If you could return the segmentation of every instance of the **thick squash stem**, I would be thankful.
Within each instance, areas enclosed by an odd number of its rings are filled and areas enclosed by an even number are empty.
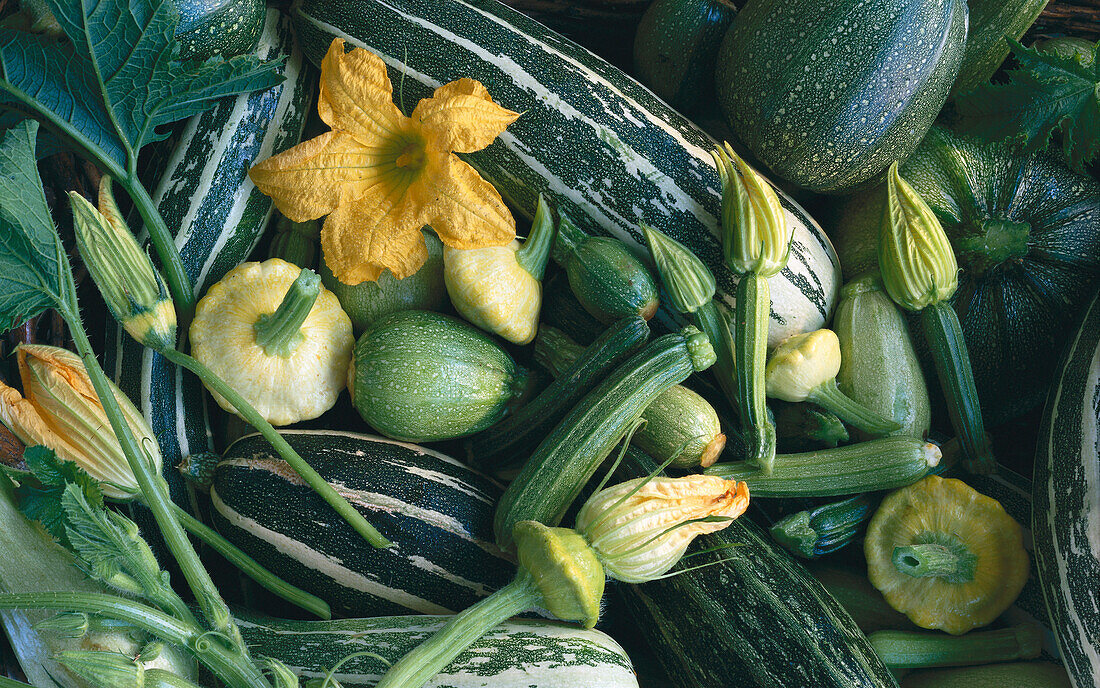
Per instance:
[[[914,578],[939,577],[954,583],[965,583],[973,580],[977,558],[961,542],[952,544],[928,543],[896,547],[893,552],[892,559],[895,567],[898,571]]]
[[[735,378],[735,349],[733,337],[725,317],[719,310],[717,304],[712,300],[691,314],[693,323],[706,334],[713,348],[716,358],[714,373],[720,388],[730,404],[737,408],[737,382]]]
[[[376,685],[376,688],[419,688],[442,670],[457,656],[493,628],[510,618],[540,604],[542,596],[529,573],[521,568],[515,579],[508,585],[456,615],[441,629],[408,653],[392,666]]]
[[[292,284],[275,312],[269,315],[261,316],[254,325],[256,341],[268,356],[284,358],[289,357],[304,339],[300,329],[313,307],[320,292],[320,278],[313,270],[303,269]]]
[[[961,636],[952,636],[938,633],[886,630],[871,633],[868,638],[876,652],[886,666],[892,669],[906,669],[980,665],[1038,658],[1042,650],[1043,632],[1037,624],[1021,624],[1009,628],[987,631],[973,631]]]
[[[531,230],[521,249],[516,252],[515,258],[518,264],[534,278],[541,281],[543,277],[553,244],[556,231],[552,215],[543,197],[540,193],[536,211]]]
[[[167,359],[193,372],[212,390],[226,399],[247,422],[257,429],[291,468],[347,522],[373,546],[383,548],[392,544],[384,537],[341,495],[318,474],[286,441],[242,396],[196,359],[172,348],[161,352]]]
[[[736,382],[736,403],[749,452],[749,462],[757,466],[767,475],[771,472],[775,458],[775,429],[767,414],[765,372],[767,353],[768,328],[770,317],[770,290],[767,280],[754,272],[747,272],[741,276],[736,288],[733,325],[735,362],[733,375]]]
[[[843,421],[856,428],[871,435],[885,435],[900,429],[901,425],[894,421],[883,417],[867,408],[840,391],[834,378],[814,388],[810,393],[807,400],[818,405],[834,414]]]
[[[964,457],[963,467],[969,472],[979,474],[993,473],[996,469],[996,463],[989,446],[985,430],[967,347],[956,313],[948,302],[942,301],[928,306],[921,311],[922,328],[934,360],[938,378],[943,388],[950,419],[960,441]]]

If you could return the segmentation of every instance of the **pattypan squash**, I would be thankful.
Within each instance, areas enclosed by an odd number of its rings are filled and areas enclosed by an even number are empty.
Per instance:
[[[190,329],[192,355],[245,397],[270,424],[285,425],[319,416],[333,406],[344,386],[354,343],[351,323],[335,296],[321,286],[319,276],[276,257],[266,261],[245,263],[228,272],[199,302]],[[212,395],[224,410],[235,412],[225,399],[211,390]]]
[[[886,496],[868,526],[865,543],[869,579],[892,607],[905,614],[918,626],[959,634],[990,623],[1013,603],[1028,578],[1029,564],[1020,525],[1007,514],[999,502],[981,494],[958,479],[945,479],[932,475]]]

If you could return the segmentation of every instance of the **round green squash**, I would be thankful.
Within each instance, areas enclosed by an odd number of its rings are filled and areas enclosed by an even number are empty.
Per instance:
[[[392,313],[374,322],[357,341],[348,375],[348,385],[353,404],[367,423],[381,433],[394,439],[418,442],[450,439],[478,432],[500,419],[527,392],[529,376],[500,346],[476,328],[455,318],[434,312],[409,310]]]
[[[967,29],[966,0],[749,0],[735,19],[720,48],[716,70],[716,88],[719,103],[734,133],[770,171],[794,184],[818,193],[842,193],[884,172],[893,161],[905,159],[918,145],[943,106],[963,59]]]
[[[179,13],[179,23],[176,28],[175,36],[179,45],[178,60],[205,60],[214,56],[229,58],[252,51],[259,39],[265,22],[266,4],[263,0],[177,0],[175,4]]]
[[[1003,146],[963,138],[946,129],[934,126],[916,151],[901,168],[901,174],[934,209],[954,247],[961,272],[953,303],[965,336],[983,413],[990,424],[998,424],[1030,410],[1043,399],[1075,314],[1100,281],[1100,182],[1069,170],[1058,156],[1047,154],[1019,156]],[[880,187],[860,192],[842,204],[831,233],[847,279],[877,265],[877,241],[886,190]],[[922,355],[923,337],[913,337]]]

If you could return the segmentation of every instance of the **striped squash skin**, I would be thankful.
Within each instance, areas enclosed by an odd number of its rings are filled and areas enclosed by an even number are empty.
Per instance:
[[[152,164],[146,188],[159,179],[151,196],[168,227],[175,232],[177,249],[198,295],[248,256],[262,235],[272,211],[271,200],[256,189],[246,174],[251,163],[296,144],[300,139],[317,78],[297,51],[290,23],[275,10],[268,10],[264,30],[255,53],[266,59],[288,56],[282,71],[287,81],[270,89],[222,101],[212,109],[188,120],[178,137],[179,142],[164,166]],[[105,366],[123,391],[136,403],[150,423],[164,456],[164,473],[174,502],[195,513],[198,508],[176,466],[187,456],[212,449],[204,389],[200,381],[134,341],[119,327],[108,327]]]
[[[633,79],[581,47],[494,0],[302,0],[294,10],[295,23],[305,56],[318,63],[335,36],[379,54],[387,63],[406,110],[438,86],[464,76],[482,81],[497,102],[523,115],[487,149],[464,156],[519,211],[531,218],[541,191],[556,209],[569,215],[586,232],[619,237],[645,256],[645,241],[637,225],[644,221],[689,246],[715,272],[722,300],[731,305],[736,279],[724,263],[717,233],[721,184],[709,152],[716,142]],[[772,317],[769,340],[773,345],[790,334],[820,328],[829,318],[840,287],[839,264],[828,237],[796,202],[779,192],[793,233],[790,263],[771,281]]]
[[[515,618],[493,629],[452,661],[444,670],[425,684],[425,688],[638,688],[630,659],[625,652],[608,634],[561,624]],[[344,657],[356,652],[369,651],[394,662],[445,624],[446,617],[418,615],[320,621],[293,621],[238,616],[238,624],[245,642],[255,654],[277,657],[301,678],[319,678]],[[342,665],[334,677],[346,688],[365,688],[375,685],[387,667],[375,656],[360,656]]]
[[[1100,685],[1100,432],[1100,294],[1096,295],[1086,309],[1082,323],[1070,342],[1046,404],[1035,461],[1033,488],[1032,532],[1042,588],[1061,654],[1075,688],[1093,688]]]
[[[449,457],[419,446],[378,437],[331,431],[283,431],[288,443],[394,544],[386,549],[374,549],[288,468],[258,434],[245,437],[229,446],[216,470],[211,495],[214,525],[231,542],[291,583],[324,599],[338,616],[368,616],[416,613],[447,614],[462,610],[511,581],[516,567],[494,544],[492,524],[494,508],[502,492],[498,484]]]

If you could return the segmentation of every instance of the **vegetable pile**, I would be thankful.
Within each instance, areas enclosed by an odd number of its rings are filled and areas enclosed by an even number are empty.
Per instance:
[[[297,0],[292,6],[179,0],[25,0],[0,7],[0,409],[0,650],[0,688],[427,688],[696,688],[1089,687],[1100,685],[1097,520],[1100,516],[1100,221],[1098,46],[1081,37],[1029,35],[1045,0],[746,0],[579,0]],[[608,51],[606,63],[590,22],[637,32],[632,55]],[[535,19],[571,32],[590,52]]]

